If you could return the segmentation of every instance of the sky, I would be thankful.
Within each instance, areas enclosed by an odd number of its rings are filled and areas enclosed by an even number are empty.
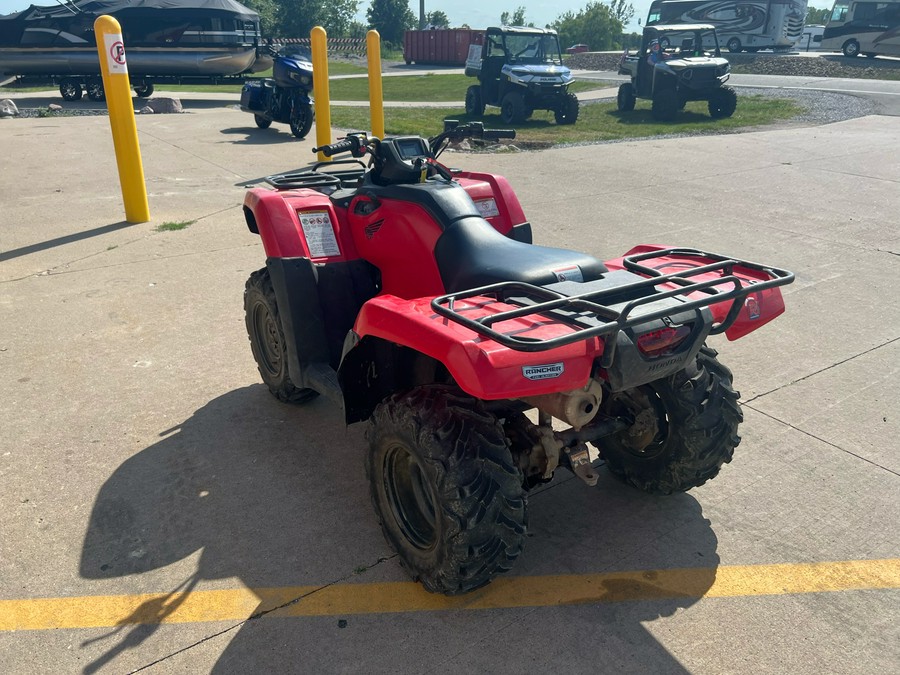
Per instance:
[[[512,13],[520,6],[526,7],[526,19],[538,26],[543,26],[555,20],[559,15],[568,11],[576,12],[587,4],[588,0],[558,0],[554,2],[526,0],[504,0],[500,2],[493,0],[425,0],[425,12],[440,10],[444,12],[450,20],[452,27],[465,23],[474,28],[483,28],[499,24],[500,14],[505,11]],[[0,14],[7,14],[28,8],[32,4],[47,6],[55,4],[55,0],[0,0]],[[636,22],[638,17],[645,17],[649,8],[650,0],[632,0],[635,10],[635,21],[626,29],[639,30]],[[366,10],[370,4],[370,0],[359,0],[360,18],[364,20]],[[419,0],[410,0],[410,9],[418,16]]]

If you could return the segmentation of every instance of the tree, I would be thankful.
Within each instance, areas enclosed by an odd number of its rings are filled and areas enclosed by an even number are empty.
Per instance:
[[[408,0],[372,0],[371,5],[367,11],[366,15],[370,27],[378,31],[383,41],[398,44],[402,42],[405,31],[413,28],[417,24],[416,19],[409,7]]]
[[[831,14],[831,10],[827,8],[821,9],[810,7],[808,7],[805,23],[807,25],[825,25],[829,19]]]
[[[308,37],[311,29],[320,24],[331,37],[346,36],[358,6],[357,0],[277,0],[279,6],[277,32],[282,37]]]
[[[635,13],[634,7],[631,3],[626,4],[626,0],[610,0],[610,9],[613,17],[619,21],[624,26],[630,23]]]
[[[426,14],[425,19],[426,24],[436,28],[446,29],[450,27],[449,19],[443,11],[437,10],[438,11],[433,11]]]
[[[349,36],[349,29],[354,20],[358,6],[357,0],[327,0],[321,3],[322,9],[320,16],[321,24],[328,34],[335,37],[344,37]]]
[[[533,23],[526,23],[525,12],[526,11],[524,6],[520,6],[511,14],[508,12],[502,12],[500,18],[501,25],[520,26],[533,26]]]
[[[262,34],[267,37],[272,37],[277,33],[278,19],[278,7],[275,0],[245,0],[242,4],[255,11],[259,14]]]
[[[592,50],[608,50],[620,48],[618,41],[623,31],[623,24],[613,14],[610,6],[596,1],[591,1],[576,14],[570,11],[559,16],[550,26],[559,32],[561,44],[575,44],[582,43],[590,45]]]

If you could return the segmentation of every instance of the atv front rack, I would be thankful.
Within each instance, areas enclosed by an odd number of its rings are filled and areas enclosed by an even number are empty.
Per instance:
[[[613,338],[608,343],[614,344],[619,331],[653,320],[731,301],[726,318],[712,326],[710,334],[722,334],[735,322],[743,306],[743,302],[750,294],[791,283],[795,276],[789,271],[691,248],[668,248],[630,255],[623,258],[623,269],[647,278],[576,295],[567,295],[552,289],[521,282],[505,282],[440,296],[431,301],[431,308],[438,314],[514,350],[529,352],[541,352],[594,337]],[[495,324],[523,317],[549,314],[552,319],[574,329],[570,334],[544,339],[538,339],[500,332],[494,328]],[[458,302],[478,297],[489,297],[517,307],[478,318],[467,317],[455,309]],[[672,267],[672,258],[682,258],[689,267],[680,271],[666,274],[647,264],[651,260],[669,258],[657,267]],[[648,310],[645,306],[670,298],[678,298],[684,302]],[[735,273],[735,267],[762,275],[767,279],[756,279],[754,274],[739,278]],[[698,275],[717,275],[714,279],[697,280]],[[691,299],[686,296],[700,292],[704,297]],[[666,284],[679,286],[674,289],[658,289]],[[698,258],[714,261],[707,264],[697,263]],[[623,295],[635,298],[621,302]]]
[[[366,171],[366,165],[358,159],[349,160],[335,160],[328,162],[318,162],[309,169],[300,169],[267,176],[264,180],[271,186],[278,190],[287,190],[307,188],[327,192],[339,189],[355,188]],[[325,171],[320,169],[328,169],[341,164],[352,164],[354,168],[344,168]]]

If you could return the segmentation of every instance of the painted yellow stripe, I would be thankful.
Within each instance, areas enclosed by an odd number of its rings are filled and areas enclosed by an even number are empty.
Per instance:
[[[742,566],[623,572],[600,574],[499,578],[484,589],[456,598],[428,594],[420,585],[410,582],[337,584],[323,587],[313,586],[195,591],[185,593],[0,600],[0,631],[106,627],[133,624],[184,623],[244,620],[257,613],[276,609],[267,616],[278,617],[347,616],[361,614],[551,606],[685,598],[718,598],[831,592],[857,590],[900,589],[900,559]]]

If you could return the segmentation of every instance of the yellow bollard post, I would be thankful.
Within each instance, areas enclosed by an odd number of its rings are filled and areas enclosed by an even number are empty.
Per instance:
[[[116,19],[106,14],[95,19],[94,26],[104,90],[107,103],[125,212],[127,221],[133,223],[146,222],[150,220],[148,201],[135,120],[121,27]]]
[[[373,135],[381,139],[385,136],[382,79],[380,49],[380,34],[375,29],[367,32],[367,51],[370,111],[372,130]]]
[[[331,127],[327,51],[327,32],[320,26],[315,26],[310,33],[313,67],[314,106],[316,119],[316,145],[320,147],[331,143]],[[318,155],[318,161],[330,161],[331,157],[327,157],[320,151]]]

